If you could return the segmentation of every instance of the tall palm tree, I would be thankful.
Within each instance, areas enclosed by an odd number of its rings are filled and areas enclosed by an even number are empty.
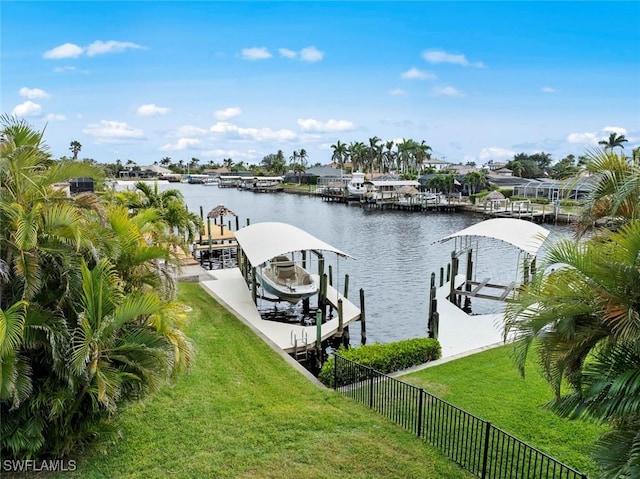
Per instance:
[[[624,135],[619,135],[615,132],[611,132],[608,139],[599,141],[598,144],[603,145],[605,150],[609,149],[613,150],[613,148],[618,147],[625,149],[623,143],[628,141]]]
[[[383,152],[383,168],[386,172],[390,171],[393,167],[395,163],[395,159],[397,154],[394,150],[395,142],[392,140],[390,140],[385,143],[386,151]]]
[[[78,159],[78,155],[82,148],[82,145],[76,140],[75,140],[70,143],[70,149],[73,155],[72,159],[76,160]]]
[[[336,162],[339,168],[342,170],[347,156],[347,145],[338,140],[336,143],[331,145],[331,147],[333,150],[332,161]]]

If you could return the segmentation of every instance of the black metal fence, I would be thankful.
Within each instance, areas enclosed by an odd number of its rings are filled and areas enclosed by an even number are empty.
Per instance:
[[[334,387],[345,395],[372,408],[442,450],[446,455],[466,469],[481,478],[586,479],[586,475],[579,472],[485,421],[455,406],[432,395],[422,389],[393,378],[368,367],[335,355]]]

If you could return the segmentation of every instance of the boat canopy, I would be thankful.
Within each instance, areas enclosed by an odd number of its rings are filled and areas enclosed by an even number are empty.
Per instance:
[[[506,242],[532,255],[536,254],[549,234],[549,230],[546,229],[533,222],[519,219],[503,218],[496,218],[483,221],[448,236],[440,240],[441,243],[458,237],[477,236],[492,238]]]
[[[351,257],[351,256],[302,230],[289,224],[276,222],[264,222],[250,225],[235,232],[235,238],[251,264],[257,266],[279,255],[285,255],[296,251],[319,250],[332,252],[344,257]]]

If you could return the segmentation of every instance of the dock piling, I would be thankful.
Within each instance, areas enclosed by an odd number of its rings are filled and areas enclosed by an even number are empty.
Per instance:
[[[366,323],[365,304],[365,300],[364,289],[360,288],[360,311],[361,333],[361,345],[366,345]]]
[[[349,277],[349,275],[347,274],[345,274],[344,289],[343,297],[348,298]]]

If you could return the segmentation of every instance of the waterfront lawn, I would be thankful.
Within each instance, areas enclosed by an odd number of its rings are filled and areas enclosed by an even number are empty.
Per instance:
[[[105,478],[211,477],[220,478],[435,478],[454,479],[472,477],[427,444],[374,412],[332,391],[313,385],[245,326],[215,302],[198,284],[180,284],[180,299],[193,308],[188,333],[197,347],[196,363],[190,374],[181,378],[175,385],[165,388],[141,404],[134,405],[124,412],[121,423],[121,439],[107,447],[93,448],[84,456],[71,458],[77,460],[77,472],[61,474],[60,477]]]
[[[400,378],[424,389],[432,394],[492,423],[498,427],[572,467],[593,477],[598,477],[596,465],[589,457],[589,450],[600,434],[605,431],[604,427],[580,420],[572,421],[560,418],[543,405],[553,398],[552,390],[542,377],[534,356],[529,357],[525,378],[521,378],[511,358],[511,346],[507,345],[476,354],[431,368],[427,368]]]

